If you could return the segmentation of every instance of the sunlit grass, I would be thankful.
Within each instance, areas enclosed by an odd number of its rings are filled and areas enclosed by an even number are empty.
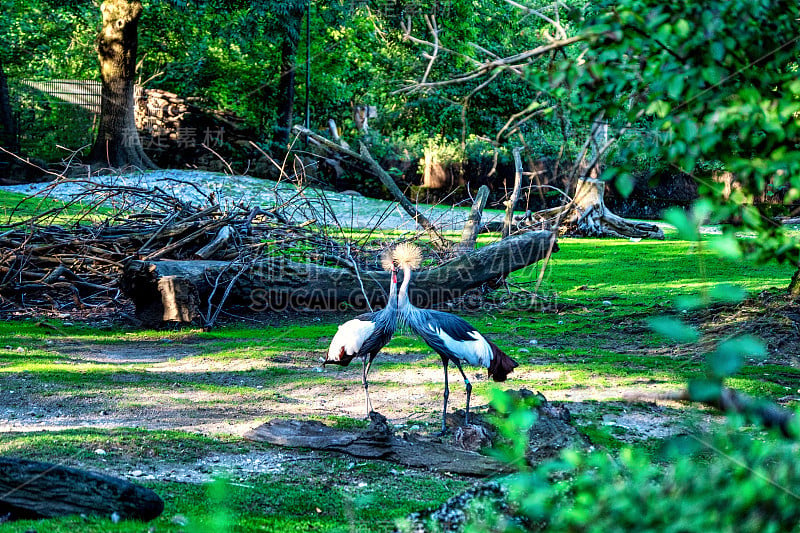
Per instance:
[[[0,226],[28,221],[35,217],[39,217],[38,224],[72,224],[78,222],[87,224],[104,220],[110,214],[114,212],[110,209],[105,207],[86,206],[79,203],[68,204],[64,201],[48,197],[38,196],[29,196],[24,194],[0,190]]]

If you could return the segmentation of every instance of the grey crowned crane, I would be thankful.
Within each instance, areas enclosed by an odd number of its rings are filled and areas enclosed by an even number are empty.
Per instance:
[[[372,410],[372,405],[369,397],[367,376],[374,359],[382,348],[390,341],[397,327],[397,271],[391,257],[387,254],[382,259],[383,268],[391,271],[391,283],[386,306],[379,311],[362,314],[340,325],[330,344],[326,359],[322,365],[333,364],[347,366],[355,358],[359,356],[362,360],[362,382],[365,394],[367,417]]]
[[[403,280],[399,290],[398,301],[398,310],[401,322],[408,326],[410,330],[421,337],[441,358],[444,370],[444,397],[442,419],[442,434],[446,433],[446,416],[449,393],[448,378],[448,365],[451,361],[456,365],[464,380],[467,395],[466,404],[465,424],[469,424],[469,410],[472,386],[462,369],[462,363],[466,362],[475,366],[481,366],[488,369],[488,374],[496,382],[506,381],[508,374],[519,365],[467,322],[458,316],[441,311],[420,309],[410,303],[408,293],[412,270],[418,267],[422,258],[419,248],[406,242],[396,247],[393,254],[394,260],[403,271]]]

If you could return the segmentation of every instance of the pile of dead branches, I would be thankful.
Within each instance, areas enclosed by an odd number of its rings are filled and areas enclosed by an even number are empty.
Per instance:
[[[240,308],[246,313],[289,309],[365,309],[385,305],[390,274],[380,269],[380,252],[391,244],[375,237],[371,230],[355,237],[341,226],[324,192],[306,190],[302,181],[290,186],[276,183],[270,191],[269,207],[248,205],[245,201],[223,201],[192,183],[171,178],[167,179],[195,189],[179,197],[158,186],[143,188],[95,175],[92,180],[69,180],[71,200],[26,219],[13,213],[0,231],[0,314],[35,314],[116,311],[130,305],[140,323],[156,326],[167,323],[199,323],[211,329],[223,309]],[[495,287],[512,272],[530,265],[558,250],[552,231],[534,232],[507,238],[475,251],[475,238],[481,212],[463,228],[461,245],[445,240],[429,221],[400,201],[431,238],[428,255],[442,265],[418,272],[411,297],[417,305],[432,306],[462,298],[468,291],[486,286]],[[47,190],[23,201],[17,208],[31,210],[31,204],[52,205]]]
[[[200,205],[182,200],[163,190],[93,183],[70,201],[26,219],[0,225],[0,310],[7,313],[27,309],[63,311],[101,307],[119,308],[127,302],[120,285],[120,274],[131,260],[213,260],[229,262],[233,265],[247,264],[267,255],[291,257],[300,253],[307,259],[321,263],[351,265],[355,256],[368,256],[365,249],[351,249],[322,232],[314,219],[290,224],[285,211],[298,200],[292,197],[271,208],[219,204],[211,194]],[[34,202],[38,199],[27,199],[26,204]],[[8,220],[14,220],[13,210]],[[46,198],[38,205],[46,205]]]

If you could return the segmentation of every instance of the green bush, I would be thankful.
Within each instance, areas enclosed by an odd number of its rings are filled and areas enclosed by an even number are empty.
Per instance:
[[[798,444],[766,437],[746,435],[733,425],[708,437],[687,437],[672,442],[665,451],[666,466],[655,461],[644,452],[631,447],[624,448],[617,458],[599,450],[585,455],[573,452],[565,454],[560,462],[546,464],[532,472],[518,475],[511,482],[511,498],[518,507],[518,513],[538,531],[573,531],[606,533],[627,531],[718,532],[726,531],[759,532],[795,531],[800,520],[800,466],[797,462]]]

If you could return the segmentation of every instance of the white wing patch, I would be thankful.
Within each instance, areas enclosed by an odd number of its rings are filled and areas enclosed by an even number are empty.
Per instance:
[[[328,353],[328,360],[339,360],[339,355],[343,346],[347,355],[353,355],[357,354],[364,342],[374,331],[376,327],[376,323],[369,321],[364,321],[357,319],[352,319],[339,326],[337,332],[334,336],[331,342]]]
[[[471,341],[459,341],[452,338],[440,328],[434,328],[429,324],[430,326],[442,340],[446,347],[461,359],[472,365],[476,366],[489,367],[492,359],[492,351],[490,346],[484,337],[477,331],[470,331],[469,335],[475,339]]]

